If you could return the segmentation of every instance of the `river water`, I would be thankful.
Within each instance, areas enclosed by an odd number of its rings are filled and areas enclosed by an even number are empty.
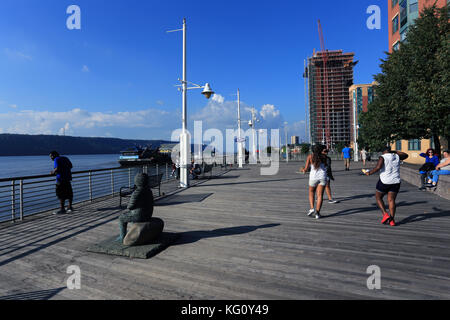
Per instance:
[[[53,171],[53,163],[49,156],[0,156],[0,179],[2,178],[21,177],[35,175],[42,175],[49,174],[52,169]],[[116,154],[104,154],[100,155],[63,155],[69,158],[73,165],[72,172],[108,168],[120,167],[118,160],[120,155]]]

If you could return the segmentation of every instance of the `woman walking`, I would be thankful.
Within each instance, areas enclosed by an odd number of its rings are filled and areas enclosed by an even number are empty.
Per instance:
[[[316,219],[321,219],[320,211],[322,206],[323,200],[323,196],[325,188],[327,184],[327,156],[322,152],[327,148],[322,145],[316,145],[313,150],[313,154],[308,156],[305,167],[302,170],[304,174],[311,166],[311,170],[309,178],[309,195],[310,209],[308,213],[308,217],[314,214]],[[317,195],[317,201],[314,200]]]
[[[367,152],[364,148],[360,151],[362,162],[363,160],[363,167],[365,167],[366,163],[367,156]]]

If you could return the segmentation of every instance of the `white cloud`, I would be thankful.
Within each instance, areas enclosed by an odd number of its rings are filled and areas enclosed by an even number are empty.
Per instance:
[[[13,104],[9,105],[10,108],[17,109],[17,105]]]
[[[306,131],[306,122],[303,120],[295,122],[291,123],[288,123],[287,128],[288,132],[288,136],[289,142],[291,136],[299,136],[300,140],[301,141],[305,141],[308,139]],[[284,133],[284,128],[283,130],[283,135]]]
[[[224,97],[219,94],[214,94],[212,97],[212,101],[222,104],[224,103]]]
[[[218,129],[223,131],[228,128],[232,128],[237,129],[237,101],[226,101],[224,97],[218,94],[215,94],[205,107],[198,112],[191,116],[191,120],[203,121],[203,127],[207,129],[212,128]],[[257,117],[259,120],[257,127],[265,129],[279,128],[283,122],[280,112],[274,105],[267,104],[262,106],[259,111],[256,107]],[[251,117],[251,109],[245,102],[241,101],[241,110],[242,130],[248,130],[248,121]]]
[[[83,66],[81,70],[82,72],[86,73],[90,72],[90,68],[89,70],[88,66],[84,65]]]
[[[16,59],[28,60],[30,61],[32,60],[32,56],[25,53],[17,50],[13,50],[8,48],[5,48],[4,51],[5,55],[9,57],[9,58]]]
[[[170,137],[170,132],[176,127],[173,123],[173,117],[180,115],[175,115],[168,112],[156,109],[150,109],[135,111],[128,111],[111,113],[97,112],[92,112],[78,108],[68,111],[57,112],[28,110],[12,111],[4,113],[0,113],[0,124],[1,132],[24,134],[61,134],[81,136],[103,136],[107,135],[112,136],[130,138],[165,138]]]

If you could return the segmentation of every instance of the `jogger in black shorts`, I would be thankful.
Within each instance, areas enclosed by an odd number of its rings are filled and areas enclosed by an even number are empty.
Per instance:
[[[391,151],[390,147],[383,148],[383,153],[379,159],[376,167],[370,171],[364,172],[368,176],[380,171],[380,179],[377,184],[376,189],[376,193],[375,195],[378,206],[382,212],[383,216],[381,223],[389,223],[391,226],[395,226],[396,200],[397,195],[400,189],[401,182],[400,177],[400,161],[408,158],[408,154],[398,151]],[[386,210],[383,199],[386,194],[388,195],[389,214]]]

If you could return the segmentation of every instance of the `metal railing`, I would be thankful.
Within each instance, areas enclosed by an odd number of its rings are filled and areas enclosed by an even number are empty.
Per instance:
[[[38,176],[29,176],[0,179],[0,222],[23,220],[27,216],[32,215],[59,208],[59,202],[56,196],[55,189],[55,176],[51,175],[40,175]],[[145,172],[150,175],[163,173],[163,178],[162,183],[166,183],[175,179],[170,173],[172,172],[169,164],[161,165],[135,167],[121,167],[72,172],[72,186],[74,195],[73,204],[90,201],[107,196],[116,197],[121,187],[126,186],[131,187],[134,182],[134,176],[139,172]]]

